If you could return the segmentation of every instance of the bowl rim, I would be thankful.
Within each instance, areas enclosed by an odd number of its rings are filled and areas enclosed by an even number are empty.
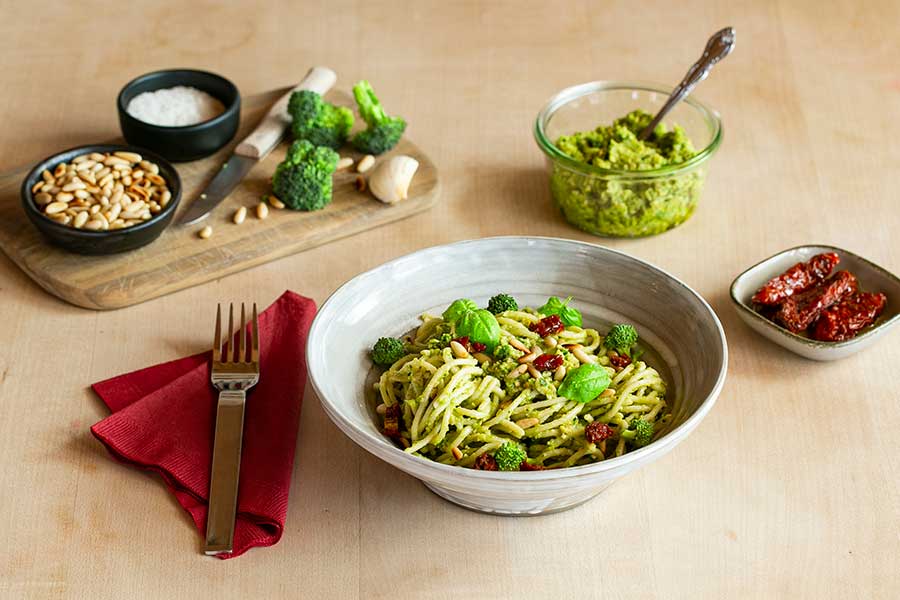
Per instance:
[[[744,313],[772,330],[777,332],[794,343],[813,348],[837,351],[842,348],[856,345],[867,338],[900,322],[900,312],[887,320],[869,327],[866,331],[850,339],[836,342],[831,342],[811,339],[794,333],[759,314],[750,306],[738,297],[737,288],[750,272],[784,255],[798,250],[811,249],[820,249],[850,256],[864,264],[885,278],[893,281],[900,287],[900,278],[881,266],[853,252],[827,244],[804,244],[782,250],[754,264],[743,271],[734,279],[730,287],[729,294],[734,305]]]
[[[707,106],[692,95],[682,100],[698,111],[713,129],[712,140],[693,157],[684,162],[653,169],[637,171],[605,168],[577,161],[563,152],[546,136],[545,125],[558,109],[574,100],[598,91],[624,90],[657,92],[669,96],[674,88],[659,83],[639,81],[596,80],[571,86],[563,89],[550,98],[539,112],[534,122],[533,135],[540,149],[550,158],[561,163],[573,170],[589,173],[609,179],[644,179],[675,176],[695,168],[710,158],[720,146],[724,133],[721,117],[717,111]]]
[[[240,105],[241,99],[239,90],[233,82],[220,74],[200,69],[180,68],[167,68],[145,73],[130,80],[121,88],[117,96],[116,102],[119,114],[131,121],[151,130],[191,133],[220,125],[230,118],[236,107]],[[234,97],[227,105],[223,102],[224,109],[222,113],[208,120],[188,125],[178,126],[168,126],[149,123],[131,115],[128,111],[123,98],[129,89],[145,80],[163,74],[189,74],[209,76],[219,80],[228,86],[233,93]],[[215,97],[221,102],[221,98]]]
[[[125,144],[109,143],[111,144],[90,144],[72,147],[52,154],[39,161],[31,168],[23,179],[20,190],[21,202],[26,213],[43,220],[41,225],[47,225],[50,230],[66,234],[82,236],[87,239],[98,239],[106,237],[133,234],[153,227],[173,214],[179,205],[182,193],[182,185],[179,173],[172,163],[155,152],[141,147]],[[95,151],[100,152],[117,151],[136,152],[142,156],[166,167],[174,176],[173,180],[169,181],[172,198],[168,205],[156,215],[143,223],[122,229],[96,231],[71,227],[54,221],[37,209],[31,189],[36,181],[29,185],[29,181],[36,173],[39,177],[42,171],[62,162],[59,157],[70,153],[81,152],[75,156]]]
[[[327,415],[352,441],[380,459],[407,472],[423,469],[430,471],[437,477],[458,475],[487,481],[506,482],[543,482],[562,479],[584,478],[616,471],[655,455],[661,455],[682,441],[705,417],[713,407],[724,385],[728,366],[728,348],[724,328],[714,310],[702,296],[681,280],[655,265],[621,251],[597,244],[562,238],[545,236],[495,236],[465,240],[423,248],[401,256],[356,275],[337,288],[322,304],[309,330],[306,353],[310,385]],[[355,428],[326,397],[314,371],[315,354],[310,350],[322,325],[321,318],[328,306],[338,294],[361,279],[376,276],[378,272],[419,255],[442,252],[447,249],[479,244],[492,241],[537,241],[571,247],[586,246],[607,251],[637,262],[672,280],[700,302],[712,319],[719,337],[722,353],[722,362],[713,387],[694,412],[682,423],[645,447],[592,464],[542,471],[516,472],[482,471],[443,464],[409,454],[391,444],[375,445],[374,436]]]

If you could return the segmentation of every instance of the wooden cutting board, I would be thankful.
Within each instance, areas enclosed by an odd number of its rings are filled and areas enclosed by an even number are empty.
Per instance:
[[[108,256],[81,256],[49,245],[27,219],[20,205],[19,187],[30,167],[0,175],[0,249],[46,291],[74,305],[97,310],[120,308],[184,289],[419,213],[433,206],[439,194],[440,183],[436,167],[426,154],[406,137],[390,154],[407,154],[420,162],[407,199],[390,207],[355,189],[356,170],[335,173],[333,202],[323,210],[307,213],[285,210],[270,210],[267,220],[257,220],[253,208],[270,189],[270,176],[284,156],[288,143],[283,143],[255,167],[225,201],[200,225],[182,226],[174,224],[230,154],[234,145],[247,135],[286,88],[243,99],[241,128],[231,144],[211,157],[188,163],[176,163],[183,185],[182,201],[172,225],[154,243],[134,251]],[[246,221],[238,226],[230,221],[235,210],[242,205],[249,207]],[[340,91],[328,95],[333,102],[350,105],[350,96]],[[206,224],[210,224],[215,232],[209,240],[198,239],[197,232]],[[340,153],[358,160],[360,155],[345,150]]]

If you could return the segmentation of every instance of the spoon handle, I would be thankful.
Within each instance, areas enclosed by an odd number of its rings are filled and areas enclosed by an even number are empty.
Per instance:
[[[651,122],[641,133],[637,138],[641,141],[646,140],[672,107],[687,96],[697,84],[707,77],[712,67],[731,52],[734,48],[736,35],[733,27],[726,27],[713,35],[708,41],[700,59],[691,66],[682,80],[674,90],[666,102]]]

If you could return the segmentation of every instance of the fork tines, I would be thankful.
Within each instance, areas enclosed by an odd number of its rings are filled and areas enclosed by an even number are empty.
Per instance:
[[[245,362],[256,363],[259,359],[259,338],[257,305],[253,302],[250,327],[247,326],[245,303],[241,303],[240,323],[236,332],[234,326],[234,303],[229,303],[228,328],[223,342],[222,331],[222,315],[221,304],[217,305],[217,311],[213,349],[213,362],[231,362],[240,363]],[[234,342],[237,335],[237,343]]]

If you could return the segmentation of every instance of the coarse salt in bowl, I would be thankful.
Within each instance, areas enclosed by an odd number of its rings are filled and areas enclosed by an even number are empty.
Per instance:
[[[171,161],[189,161],[209,156],[222,148],[234,138],[240,122],[241,99],[237,87],[228,79],[210,72],[187,69],[171,69],[145,74],[126,84],[120,92],[117,101],[117,106],[120,124],[125,139],[132,145],[152,150]],[[183,100],[184,91],[174,92],[178,88],[192,88],[206,93],[221,103],[225,109],[219,114],[202,122],[180,126],[159,125],[137,118],[128,111],[132,101],[146,93],[162,94],[170,97],[175,94]],[[170,119],[187,119],[189,110],[182,107],[175,110],[163,110],[146,113],[159,117],[164,116]],[[204,114],[195,114],[192,118],[201,118]]]
[[[607,248],[571,240],[525,237],[503,237],[467,241],[425,249],[395,260],[355,277],[337,290],[323,305],[310,329],[307,352],[310,381],[326,413],[345,434],[369,452],[418,479],[442,498],[472,510],[505,515],[538,515],[567,509],[593,498],[616,479],[665,455],[692,432],[712,407],[724,383],[727,365],[727,346],[721,323],[707,303],[685,284],[648,263]],[[672,418],[650,445],[591,465],[550,470],[523,472],[491,472],[446,465],[405,453],[381,433],[376,417],[374,393],[370,391],[372,364],[369,351],[378,337],[403,335],[415,327],[422,312],[440,313],[456,298],[468,296],[482,307],[497,292],[511,293],[522,305],[539,306],[550,296],[573,296],[572,302],[583,314],[586,326],[602,328],[616,322],[632,322],[659,363],[653,365],[663,374],[670,392]]]
[[[131,99],[127,106],[128,114],[148,124],[171,127],[178,127],[199,124],[216,117],[224,111],[224,105],[219,100],[202,90],[188,86],[179,85],[169,88],[165,88],[154,91],[143,92]]]

